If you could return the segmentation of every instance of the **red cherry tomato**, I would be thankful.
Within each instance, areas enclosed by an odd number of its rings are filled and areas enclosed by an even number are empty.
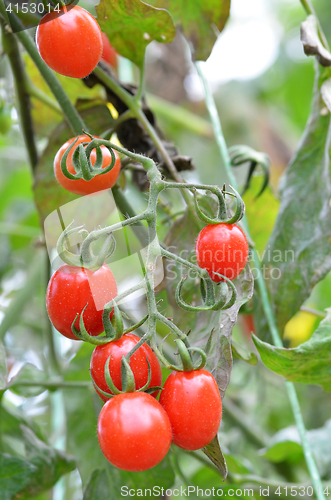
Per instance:
[[[94,349],[91,359],[91,376],[98,387],[104,391],[112,394],[105,380],[104,373],[105,364],[110,355],[109,372],[116,387],[122,391],[121,376],[121,361],[122,357],[132,350],[135,345],[139,342],[140,338],[132,333],[123,335],[119,340],[110,342],[104,345],[98,346]],[[151,370],[151,380],[149,387],[161,386],[162,380],[162,374],[160,365],[156,356],[150,347],[145,342],[131,357],[129,363],[134,375],[136,386],[136,390],[142,388],[146,383],[148,379],[148,369],[147,358],[149,362]],[[101,398],[105,401],[110,399],[97,391]],[[155,391],[152,395],[156,397],[159,391]]]
[[[50,68],[63,75],[76,78],[82,78],[86,77],[91,73],[98,63],[101,57],[103,48],[101,30],[95,18],[88,12],[84,9],[78,6],[69,6],[63,8],[58,12],[54,11],[45,15],[42,19],[37,28],[36,35],[36,43],[41,57]]]
[[[109,64],[115,69],[117,69],[117,53],[110,43],[108,38],[106,34],[102,32],[103,48],[101,59]]]
[[[95,272],[82,268],[71,266],[64,264],[52,276],[48,285],[46,297],[46,305],[48,314],[51,321],[55,328],[63,335],[71,339],[78,340],[72,332],[71,326],[77,314],[82,312],[87,303],[88,303],[83,316],[85,326],[89,334],[93,336],[98,335],[104,331],[102,320],[103,306],[117,296],[117,287],[115,279],[106,263]],[[79,317],[74,326],[79,330]]]
[[[208,225],[199,233],[195,247],[197,262],[200,267],[207,269],[212,280],[217,283],[223,279],[213,273],[217,272],[231,280],[235,279],[243,270],[247,262],[249,249],[245,235],[237,225],[221,223],[222,224]]]
[[[168,416],[160,404],[153,397],[146,393],[133,392],[135,393],[125,393],[114,397],[103,406],[98,421],[98,437],[101,450],[110,463],[123,470],[136,472],[146,470],[155,466],[164,458],[168,451],[171,443],[171,428]]]
[[[72,138],[65,143],[58,151],[54,160],[54,172],[57,179],[61,186],[65,188],[66,190],[76,194],[83,195],[91,194],[98,191],[108,189],[114,186],[120,173],[121,163],[118,153],[114,151],[116,159],[115,165],[113,167],[108,173],[102,175],[98,175],[94,177],[89,181],[82,179],[75,180],[69,179],[62,173],[61,166],[61,160],[66,150],[77,138]],[[72,162],[72,158],[75,147],[83,142],[91,142],[91,139],[87,135],[82,135],[78,137],[76,145],[69,153],[66,164],[69,172],[73,174],[76,173]],[[107,148],[101,145],[101,149],[103,154],[103,163],[102,168],[106,168],[111,163],[112,159],[111,154]],[[93,165],[95,164],[96,158],[96,152],[94,149],[91,153],[90,158]]]
[[[221,421],[222,411],[222,403],[218,388],[215,380],[211,373],[203,369],[187,372],[172,372],[165,382],[160,398],[160,403],[164,408],[168,415],[172,428],[173,437],[172,439],[175,444],[183,449],[193,451],[201,448],[210,443],[217,433]]]

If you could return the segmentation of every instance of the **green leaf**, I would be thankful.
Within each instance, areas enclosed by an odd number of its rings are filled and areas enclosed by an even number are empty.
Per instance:
[[[188,2],[185,0],[153,0],[152,3],[158,7],[164,7],[170,12],[174,19],[175,23],[181,26],[185,36],[191,44],[193,49],[193,55],[195,60],[206,60],[209,56],[219,33],[222,31],[229,16],[231,0],[196,0]]]
[[[22,433],[25,445],[26,455],[30,463],[35,466],[35,473],[30,479],[29,483],[23,490],[19,492],[17,499],[29,499],[53,487],[62,475],[66,474],[72,471],[76,468],[76,462],[74,458],[68,456],[63,452],[49,446],[37,437],[31,429],[21,424]]]
[[[32,112],[33,121],[36,133],[44,137],[54,130],[54,127],[63,121],[63,115],[53,109],[38,98],[31,96]],[[92,88],[88,88],[85,84],[83,80],[75,78],[69,78],[63,75],[57,74],[57,79],[59,80],[72,104],[76,103],[77,99],[103,99],[104,93],[101,86],[97,85]],[[32,83],[40,90],[46,94],[49,98],[54,99],[54,97],[48,86],[30,57],[25,53],[24,62],[25,68]]]
[[[233,341],[232,342],[232,353],[233,359],[239,359],[244,361],[252,365],[256,365],[258,361],[257,355],[256,354],[252,352],[248,352],[243,349],[242,346]]]
[[[311,384],[321,385],[325,391],[331,391],[331,309],[328,309],[326,318],[322,320],[317,329],[309,340],[295,348],[288,349],[284,348],[279,348],[262,341],[252,334],[252,338],[264,364],[270,369],[290,381]]]
[[[137,492],[134,498],[144,497],[144,492],[145,488],[149,488],[153,490],[153,486],[166,489],[173,486],[175,479],[175,475],[167,456],[160,464],[146,471],[133,473],[121,470],[109,464],[103,469],[97,469],[93,471],[85,487],[84,492],[83,500],[109,500],[109,498],[121,498],[123,495],[122,487],[124,486],[129,489],[133,489]]]
[[[260,451],[260,454],[274,463],[279,463],[286,460],[290,463],[294,464],[302,460],[303,456],[303,453],[298,432],[296,426],[291,426],[283,429],[274,435],[271,439],[268,446]]]
[[[276,463],[285,460],[291,463],[296,463],[304,457],[299,435],[297,428],[294,426],[290,426],[276,433],[271,439],[267,448],[261,450],[260,454],[271,461]],[[329,445],[331,438],[331,419],[326,422],[324,426],[320,428],[307,431],[307,437],[312,449],[318,468],[320,475],[326,479],[330,479],[331,457],[331,450]]]
[[[84,490],[83,500],[109,500],[110,494],[107,473],[105,469],[95,469],[92,473],[88,480],[88,481]]]
[[[205,454],[216,466],[220,471],[225,481],[228,473],[226,462],[220,447],[217,434],[214,439],[205,447],[202,450]]]
[[[303,137],[298,150],[286,171],[281,184],[281,202],[278,217],[264,256],[263,272],[267,281],[274,314],[279,330],[283,332],[285,325],[294,315],[309,296],[314,285],[322,279],[331,268],[331,213],[329,203],[331,196],[330,158],[329,151],[331,134],[330,115],[326,110],[320,91],[322,85],[330,77],[330,69],[323,69],[316,83],[312,111]],[[266,338],[267,328],[265,319],[257,319],[257,330],[261,338]]]
[[[98,15],[98,22],[103,32],[107,35],[112,46],[123,56],[129,59],[139,67],[143,66],[145,51],[148,44],[154,40],[163,43],[170,43],[175,35],[176,31],[171,17],[167,11],[163,9],[155,8],[139,0],[101,0],[99,4],[96,8]]]
[[[11,500],[15,494],[22,490],[28,483],[36,470],[36,467],[32,464],[24,460],[0,452],[0,500]]]

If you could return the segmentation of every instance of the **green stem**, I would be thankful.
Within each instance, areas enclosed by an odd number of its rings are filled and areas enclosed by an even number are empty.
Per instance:
[[[32,171],[34,171],[38,162],[38,154],[34,135],[32,118],[31,115],[31,107],[29,95],[26,88],[26,84],[27,78],[16,38],[13,34],[6,29],[6,25],[3,19],[0,16],[0,21],[2,36],[2,44],[4,51],[8,56],[15,83],[21,126],[26,147],[28,152],[29,160]],[[1,14],[3,5],[1,0],[0,5]]]
[[[52,109],[56,112],[62,115],[63,114],[61,108],[56,100],[53,99],[48,95],[37,87],[29,80],[28,80],[26,85],[26,89],[30,95],[31,96],[36,98]]]
[[[321,480],[311,448],[307,438],[306,431],[299,403],[295,389],[294,384],[290,382],[286,382],[286,387],[293,413],[300,437],[307,466],[318,500],[324,500],[323,488]],[[206,96],[206,102],[217,141],[227,174],[234,188],[237,189],[237,185],[236,180],[231,170],[231,166],[227,146],[222,131],[220,120],[212,93],[206,80],[199,62],[196,63],[197,69],[205,90]],[[259,287],[262,305],[271,333],[273,341],[275,346],[279,347],[283,346],[269,298],[265,282],[262,275],[260,262],[256,251],[253,247],[252,252],[254,261],[257,271],[257,282]],[[248,224],[246,218],[242,219],[249,236]]]
[[[39,387],[52,390],[57,389],[82,389],[89,388],[93,385],[91,381],[73,381],[53,380],[48,381],[22,381],[10,383],[7,388],[18,387]]]
[[[88,129],[81,118],[62,87],[55,74],[40,57],[37,47],[27,32],[23,28],[23,26],[17,16],[12,13],[6,12],[3,0],[0,0],[0,14],[6,23],[7,16],[10,18],[11,24],[16,32],[16,36],[20,41],[33,61],[55,97],[57,100],[71,128],[75,135],[80,135],[83,130],[88,131]]]

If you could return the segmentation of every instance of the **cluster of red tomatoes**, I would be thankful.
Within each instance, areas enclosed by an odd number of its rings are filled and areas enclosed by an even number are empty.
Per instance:
[[[129,362],[135,381],[135,391],[114,395],[106,382],[105,369],[108,359],[110,376],[117,389],[122,390],[121,359],[134,349],[140,338],[129,332],[121,338],[96,347],[93,352],[90,367],[95,388],[105,403],[98,418],[98,437],[101,450],[109,461],[118,468],[130,471],[142,471],[155,466],[165,457],[172,442],[186,450],[196,450],[205,446],[215,437],[221,421],[222,403],[216,382],[212,374],[203,369],[172,372],[165,382],[158,402],[158,389],[151,394],[137,391],[145,386],[150,376],[148,388],[160,387],[162,382],[161,366],[154,352],[147,343],[142,344],[131,357]],[[79,331],[79,320],[74,319],[84,311],[84,325],[90,335],[95,336],[104,331],[102,317],[104,306],[118,295],[116,281],[108,266],[104,264],[96,271],[63,264],[53,275],[48,286],[46,300],[48,314],[55,328],[66,337],[76,339],[72,331],[73,323]],[[240,228],[234,225],[220,224],[206,226],[199,234],[196,246],[197,259],[200,266],[206,268],[214,281],[219,282],[221,278],[213,273],[223,273],[232,279],[241,272],[247,261],[248,247],[246,239]],[[208,258],[214,255],[223,257],[218,259]]]
[[[98,423],[98,437],[101,449],[108,460],[119,468],[130,471],[142,471],[155,466],[165,457],[172,442],[186,450],[197,450],[207,445],[215,437],[221,421],[222,411],[222,402],[216,382],[212,374],[203,369],[172,372],[165,382],[158,400],[162,378],[161,366],[157,357],[149,345],[145,342],[131,355],[129,363],[134,379],[135,391],[113,394],[106,381],[105,370],[108,362],[111,380],[118,390],[122,392],[122,359],[131,352],[140,340],[136,335],[127,332],[121,338],[96,347],[91,358],[91,375],[96,390],[105,403],[100,413]],[[37,29],[36,42],[41,56],[52,69],[64,75],[84,79],[95,67],[102,56],[110,62],[114,55],[107,38],[102,33],[95,19],[85,10],[76,6],[69,6],[45,15]],[[72,329],[73,325],[79,332],[79,319],[82,312],[85,329],[92,337],[104,332],[103,317],[104,306],[117,296],[117,284],[109,267],[105,263],[96,271],[64,264],[53,274],[48,286],[46,300],[48,315],[55,328],[63,335],[77,341]],[[231,280],[238,276],[246,265],[249,250],[246,239],[239,226],[227,224],[207,225],[199,234],[196,245],[196,254],[198,265],[206,269],[215,283],[222,281],[220,274]],[[85,195],[113,187],[120,172],[120,160],[116,151],[114,167],[103,175],[97,175],[90,180],[66,178],[61,167],[61,161],[67,149],[76,139],[67,140],[57,153],[54,162],[55,177],[65,189],[76,194]],[[109,150],[102,145],[103,169],[113,161]],[[65,160],[69,174],[76,174],[73,162],[73,149]],[[81,135],[75,145],[86,144],[92,140],[88,135]],[[96,162],[96,153],[94,149],[89,157],[92,165]],[[149,380],[148,388],[157,388],[152,394],[145,392]]]
[[[113,68],[117,68],[117,55],[115,50],[110,44],[106,35],[102,33],[96,19],[86,10],[78,6],[64,6],[63,8],[56,10],[45,15],[42,19],[37,28],[36,35],[36,42],[40,55],[47,65],[55,71],[65,76],[77,78],[85,78],[92,72],[101,59],[110,64]]]
[[[122,469],[132,471],[142,471],[157,465],[166,455],[172,442],[185,450],[195,450],[207,445],[216,435],[221,420],[222,404],[217,385],[213,376],[207,371],[203,369],[186,372],[172,372],[164,384],[159,401],[156,400],[159,389],[150,395],[145,392],[129,392],[114,396],[106,383],[105,366],[109,359],[109,371],[112,381],[118,389],[122,390],[121,367],[122,358],[128,354],[140,340],[138,336],[129,333],[116,340],[94,348],[91,360],[91,375],[98,393],[106,403],[101,411],[98,422],[98,436],[101,449],[108,460],[114,465]],[[98,335],[103,331],[102,314],[104,305],[117,295],[117,287],[113,274],[105,263],[97,271],[66,265],[61,266],[53,275],[48,286],[46,300],[47,309],[50,319],[57,330],[68,338],[76,338],[70,329],[77,315],[88,304],[84,312],[84,324],[90,335]],[[136,390],[142,388],[148,380],[148,374],[150,369],[150,380],[149,387],[160,387],[162,382],[162,373],[158,359],[148,344],[144,342],[130,358],[130,367],[134,375]],[[75,325],[79,330],[78,319]]]

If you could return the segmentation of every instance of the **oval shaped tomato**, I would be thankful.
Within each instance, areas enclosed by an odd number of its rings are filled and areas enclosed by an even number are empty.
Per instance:
[[[213,273],[217,272],[231,280],[235,279],[242,271],[247,263],[249,250],[246,238],[242,230],[237,225],[221,223],[222,224],[208,225],[199,233],[196,243],[195,251],[198,265],[207,270],[212,280],[217,283],[223,279]]]
[[[106,34],[102,32],[103,48],[101,59],[109,64],[115,69],[117,69],[117,53],[110,43],[108,38]]]
[[[58,151],[54,160],[54,171],[56,178],[62,187],[73,193],[81,195],[91,194],[98,191],[108,189],[114,186],[120,173],[121,165],[120,159],[118,153],[114,151],[116,159],[115,165],[113,167],[108,173],[102,175],[98,175],[87,181],[83,179],[73,180],[68,178],[62,173],[61,166],[61,160],[66,150],[77,138],[72,138],[65,143]],[[102,168],[106,168],[111,163],[112,159],[111,154],[107,148],[103,146],[101,146],[103,157],[103,163]],[[72,161],[72,158],[75,147],[70,151],[66,162],[69,173],[76,174]],[[91,138],[85,135],[80,135],[78,139],[76,146],[84,142],[91,142]],[[95,164],[96,158],[96,152],[94,149],[91,153],[90,158],[93,165]]]
[[[88,76],[96,66],[101,58],[103,46],[101,31],[96,19],[86,10],[78,6],[70,6],[61,8],[59,12],[54,11],[45,15],[40,22],[36,31],[36,42],[40,55],[47,65],[56,72],[66,76],[77,78],[83,78]]]
[[[215,380],[211,373],[203,369],[187,372],[172,372],[165,382],[160,398],[160,403],[164,408],[170,420],[173,435],[172,439],[175,444],[183,449],[193,451],[201,448],[210,443],[217,433],[221,421],[222,411],[222,403],[218,388]]]
[[[143,392],[136,392],[132,393],[125,393],[114,397],[103,406],[98,421],[98,437],[101,450],[110,463],[123,470],[136,472],[146,470],[155,466],[164,458],[168,451],[171,443],[171,427],[168,416],[160,404],[151,396]]]
[[[121,374],[121,361],[122,357],[129,353],[139,341],[139,337],[131,333],[122,336],[119,340],[110,342],[104,345],[97,346],[92,353],[90,368],[92,378],[99,388],[107,392],[112,393],[107,385],[104,374],[104,370],[107,359],[110,356],[109,372],[116,387],[122,391]],[[147,358],[149,362],[151,370],[151,380],[149,387],[161,386],[162,380],[162,374],[160,364],[156,356],[150,347],[145,342],[131,357],[129,363],[135,378],[136,389],[140,389],[147,383],[148,377],[148,369]],[[97,391],[101,398],[105,401],[109,399],[98,391]],[[155,391],[152,395],[156,397],[159,391]]]
[[[83,318],[85,326],[89,334],[93,336],[98,335],[104,331],[102,320],[103,306],[117,296],[117,287],[115,279],[109,267],[105,264],[96,271],[92,271],[82,268],[64,264],[53,274],[49,282],[46,295],[46,305],[48,314],[51,321],[55,328],[63,335],[71,339],[78,340],[72,332],[71,326],[77,314],[82,312],[88,302],[88,305],[84,312]],[[74,326],[79,330],[79,317]]]

